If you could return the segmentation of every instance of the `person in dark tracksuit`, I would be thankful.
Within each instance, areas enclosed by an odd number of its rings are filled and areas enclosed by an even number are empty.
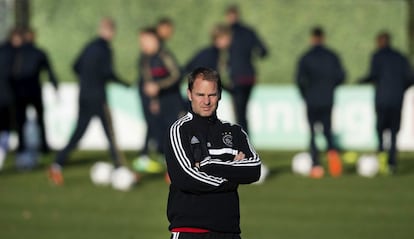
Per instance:
[[[400,53],[391,47],[391,35],[387,32],[380,32],[376,38],[378,50],[372,55],[370,70],[368,76],[361,80],[362,83],[373,82],[375,89],[375,109],[377,120],[376,131],[377,129],[379,159],[381,163],[380,172],[384,174],[391,174],[395,172],[397,164],[396,154],[397,150],[396,142],[398,132],[400,128],[401,114],[404,94],[406,90],[413,82],[413,74],[408,59]],[[388,149],[388,156],[385,152],[383,135],[389,129],[390,137],[390,146]]]
[[[26,120],[26,110],[28,106],[32,105],[36,111],[38,121],[41,134],[41,148],[44,153],[50,152],[50,149],[46,137],[46,131],[44,115],[44,108],[42,98],[42,85],[40,81],[40,75],[42,71],[47,71],[50,80],[57,92],[58,84],[53,69],[46,53],[34,45],[35,32],[28,28],[24,33],[25,44],[16,52],[13,69],[14,73],[14,86],[16,98],[16,111],[17,129],[19,141],[18,150],[20,153],[24,147],[24,140],[23,127]]]
[[[191,72],[198,67],[206,67],[215,70],[220,74],[222,82],[223,89],[227,90],[228,92],[232,93],[234,88],[233,88],[230,78],[228,81],[224,80],[228,76],[229,66],[229,48],[231,44],[232,40],[232,36],[231,27],[223,24],[219,24],[214,27],[212,33],[211,31],[212,46],[203,49],[194,56],[187,64],[185,68],[185,72]],[[261,164],[261,175],[259,181],[256,183],[263,183],[268,175],[269,171],[265,164]]]
[[[232,42],[230,47],[229,56],[230,61],[229,64],[230,77],[232,85],[232,96],[235,107],[236,119],[239,124],[248,132],[247,111],[247,106],[253,87],[256,82],[256,72],[253,63],[253,57],[256,56],[263,58],[268,55],[268,51],[263,43],[254,31],[240,22],[240,17],[238,6],[230,6],[226,12],[226,20],[231,25],[232,35]]]
[[[67,145],[56,155],[55,162],[49,169],[49,177],[55,184],[59,185],[63,184],[63,178],[61,170],[70,152],[74,149],[86,130],[89,123],[93,116],[97,116],[100,119],[107,137],[113,162],[115,166],[120,166],[121,157],[116,144],[112,123],[111,114],[108,106],[105,88],[109,79],[124,85],[129,85],[120,80],[113,70],[111,49],[109,43],[113,38],[115,34],[115,24],[113,20],[109,18],[104,18],[100,21],[99,30],[99,37],[87,45],[75,62],[74,67],[74,72],[78,75],[80,82],[79,105],[79,113],[76,127]]]
[[[239,198],[237,189],[240,184],[248,184],[259,180],[261,160],[251,144],[245,131],[238,125],[224,122],[217,118],[216,112],[221,95],[221,83],[218,73],[211,69],[201,67],[196,69],[189,75],[187,95],[191,103],[191,109],[186,115],[179,119],[170,127],[165,147],[168,172],[171,179],[167,209],[167,215],[170,223],[171,239],[201,239],[205,238],[216,239],[240,239],[240,219]]]
[[[318,178],[322,177],[324,173],[323,169],[320,164],[319,155],[319,151],[316,145],[315,138],[315,128],[318,123],[322,124],[325,138],[327,143],[328,153],[329,172],[333,176],[339,176],[342,171],[342,167],[337,148],[334,142],[331,129],[331,115],[334,102],[334,94],[336,87],[344,81],[345,77],[345,73],[340,61],[334,52],[324,46],[324,33],[322,28],[316,27],[311,32],[311,42],[312,46],[299,60],[296,77],[296,82],[299,88],[301,94],[306,104],[307,116],[310,132],[310,151],[313,162],[313,167],[311,173],[311,177]]]
[[[173,57],[174,57],[172,53],[167,49],[166,42],[173,36],[174,30],[174,23],[170,18],[164,17],[159,20],[157,24],[155,29],[159,39],[160,44],[160,48],[166,51]],[[151,140],[157,143],[157,138],[159,138],[159,127],[147,127],[147,130],[143,147],[139,154],[139,157],[147,158],[149,151],[149,145]],[[142,91],[143,87],[142,88],[143,84],[139,84],[140,93],[139,93],[142,104],[144,115],[148,126],[154,124],[155,126],[157,125],[156,118],[151,118],[152,115],[150,111],[149,104],[150,100],[148,96]],[[159,152],[161,146],[157,145]],[[138,82],[141,82],[138,78]],[[139,57],[142,59],[142,56]]]
[[[139,92],[142,108],[147,125],[147,130],[144,142],[144,145],[142,149],[139,153],[139,157],[140,157],[144,160],[150,160],[148,159],[150,141],[156,142],[159,137],[159,129],[157,126],[157,119],[152,117],[150,109],[150,99],[143,91],[143,87],[142,80],[138,79],[139,84]],[[155,29],[159,39],[160,44],[160,48],[162,48],[174,57],[171,53],[166,47],[166,43],[172,36],[174,32],[174,25],[172,20],[166,17],[159,19]],[[138,61],[139,61],[144,57],[141,55]],[[161,146],[157,145],[159,152]],[[138,70],[139,68],[140,63],[138,63]]]
[[[174,33],[174,24],[173,20],[167,17],[163,17],[157,22],[156,29],[157,34],[161,43],[161,47],[164,47],[167,41],[171,39]]]
[[[169,126],[177,119],[184,110],[184,103],[180,94],[179,85],[181,72],[176,60],[169,51],[162,47],[158,36],[155,29],[148,28],[141,31],[139,35],[139,42],[142,51],[138,66],[140,75],[138,84],[144,113],[147,123],[148,128],[147,137],[151,135],[154,136],[157,143],[157,153],[163,155],[163,144],[165,136]],[[157,166],[156,161],[151,160],[148,156],[148,140],[141,154],[133,163],[134,168],[138,171],[157,172],[162,171],[161,167]],[[147,165],[152,163],[152,167]]]
[[[213,29],[211,33],[212,44],[196,53],[186,65],[184,69],[185,73],[189,73],[199,67],[206,67],[218,71],[222,79],[228,75],[228,66],[229,62],[228,55],[228,49],[231,43],[231,31],[230,27],[222,24],[217,24]]]
[[[17,30],[12,30],[9,37],[8,41],[0,45],[0,169],[2,168],[6,155],[8,148],[9,134],[11,130],[12,126],[13,110],[14,103],[13,78],[13,65],[15,53],[18,47],[22,46],[23,40],[22,33]]]

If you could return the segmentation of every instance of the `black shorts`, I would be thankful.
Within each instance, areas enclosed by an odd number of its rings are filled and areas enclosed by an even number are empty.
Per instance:
[[[219,233],[215,232],[201,233],[189,233],[173,232],[170,239],[241,239],[240,234],[228,233]]]
[[[0,131],[10,131],[11,129],[11,107],[7,106],[0,106]]]
[[[308,122],[312,125],[313,125],[318,122],[324,125],[325,126],[326,125],[330,126],[331,119],[332,107],[323,107],[319,108],[311,107],[308,106],[307,108],[307,112]]]
[[[376,106],[377,126],[377,131],[381,132],[387,129],[391,130],[393,132],[398,132],[400,128],[401,116],[401,108],[397,107],[386,107]]]

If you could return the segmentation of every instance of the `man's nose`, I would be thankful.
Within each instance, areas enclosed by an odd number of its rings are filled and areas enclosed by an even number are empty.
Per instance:
[[[207,95],[205,98],[204,96],[203,103],[206,105],[210,105],[210,99]]]

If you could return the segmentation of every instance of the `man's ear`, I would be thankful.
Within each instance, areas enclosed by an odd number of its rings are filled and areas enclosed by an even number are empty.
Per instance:
[[[187,94],[189,101],[192,101],[191,92],[188,88],[187,90]]]

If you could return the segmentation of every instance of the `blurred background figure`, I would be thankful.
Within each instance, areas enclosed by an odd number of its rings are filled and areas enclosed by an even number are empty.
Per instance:
[[[268,54],[268,51],[264,44],[257,35],[254,30],[245,25],[241,21],[239,7],[236,5],[232,5],[227,8],[225,16],[226,22],[230,25],[232,33],[232,39],[229,51],[229,65],[228,70],[230,78],[230,82],[228,87],[224,76],[224,85],[230,92],[232,96],[235,112],[236,122],[249,134],[249,128],[247,118],[247,108],[253,87],[256,83],[256,71],[254,67],[253,61],[255,57],[265,58]],[[263,163],[261,166],[261,175],[259,181],[256,183],[263,183],[269,173],[269,169]],[[222,75],[223,68],[218,70]]]
[[[178,64],[175,59],[162,45],[159,36],[154,28],[145,28],[139,34],[138,40],[141,51],[138,68],[140,74],[138,80],[139,92],[146,121],[148,130],[144,147],[139,157],[133,161],[133,166],[136,171],[141,172],[157,173],[164,170],[159,161],[151,160],[149,156],[149,139],[154,136],[156,143],[156,153],[163,157],[163,144],[165,136],[169,126],[175,121],[184,110],[184,104],[179,89],[179,85],[181,74]]]
[[[165,18],[161,18],[158,22],[156,28],[157,35],[158,35],[162,46],[169,40],[171,39],[174,33],[174,25],[173,20],[167,17],[163,17]]]
[[[315,141],[315,137],[318,125],[322,125],[324,135],[326,140],[328,151],[328,161],[330,174],[335,177],[341,175],[342,169],[341,161],[332,135],[331,126],[331,115],[334,102],[334,95],[336,87],[344,81],[345,77],[345,73],[340,61],[336,54],[324,45],[325,39],[323,28],[316,27],[311,30],[311,47],[300,59],[297,68],[296,82],[299,88],[301,94],[306,104],[307,116],[310,132],[310,151],[313,163],[313,167],[310,176],[314,178],[321,178],[325,174],[319,158],[319,151]]]
[[[255,32],[240,21],[240,14],[238,6],[232,5],[227,8],[226,13],[226,21],[231,27],[233,36],[229,54],[229,70],[231,82],[231,90],[234,103],[237,123],[248,133],[247,110],[247,106],[252,90],[252,89],[256,82],[256,72],[253,63],[253,59],[256,55],[262,58],[266,56],[268,52],[265,46]]]
[[[232,36],[231,33],[231,29],[229,26],[222,24],[217,24],[212,30],[210,35],[211,41],[211,45],[201,50],[193,56],[191,60],[186,64],[185,69],[185,73],[189,73],[197,68],[202,67],[206,67],[214,70],[220,73],[221,78],[228,76],[228,50],[231,43]]]
[[[25,137],[30,137],[23,132],[25,122],[27,121],[26,111],[29,106],[33,106],[35,110],[40,129],[41,145],[41,149],[43,153],[48,153],[50,150],[46,137],[46,130],[44,116],[44,108],[42,98],[42,85],[40,77],[42,71],[47,71],[49,79],[57,92],[58,86],[58,82],[55,76],[53,69],[46,53],[35,45],[35,32],[31,29],[26,29],[24,32],[24,44],[16,52],[13,65],[14,81],[14,86],[16,98],[16,114],[18,138],[19,140],[18,151],[23,152]]]
[[[23,39],[22,32],[16,29],[11,31],[8,40],[4,43],[0,45],[0,169],[2,168],[8,149],[9,134],[11,130],[13,115],[14,98],[13,89],[13,65],[15,53],[17,49],[23,44]]]
[[[359,82],[364,83],[373,82],[375,89],[375,109],[377,120],[376,126],[378,141],[378,148],[380,164],[380,172],[387,175],[395,173],[397,165],[397,161],[396,157],[397,149],[396,144],[398,132],[400,128],[401,115],[404,93],[413,82],[413,74],[408,59],[396,50],[391,47],[391,35],[387,32],[380,32],[376,38],[377,49],[372,57],[369,74]],[[388,147],[388,155],[384,152]],[[384,136],[389,136],[385,141]],[[389,142],[388,146],[385,142]]]
[[[112,52],[110,47],[110,43],[115,36],[116,30],[115,21],[107,17],[100,21],[98,29],[98,38],[87,44],[87,45],[76,60],[74,64],[74,70],[78,77],[80,82],[79,105],[79,109],[77,123],[76,127],[68,143],[57,155],[54,163],[49,170],[49,177],[54,184],[59,185],[63,185],[63,177],[61,170],[69,154],[75,147],[85,132],[92,117],[97,116],[101,121],[106,136],[108,140],[112,159],[116,167],[120,165],[121,156],[116,144],[112,123],[111,111],[108,107],[106,91],[106,84],[110,79],[125,86],[129,86],[119,78],[113,71],[113,61]]]

